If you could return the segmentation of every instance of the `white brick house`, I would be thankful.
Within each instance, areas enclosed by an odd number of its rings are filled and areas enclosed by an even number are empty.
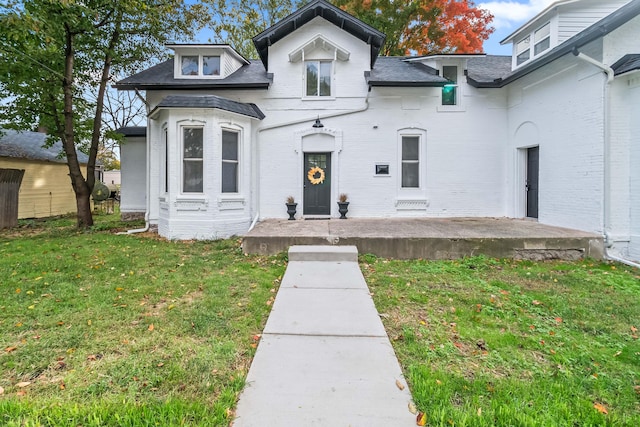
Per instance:
[[[213,239],[245,234],[254,220],[286,217],[285,199],[292,195],[298,203],[298,217],[339,216],[336,201],[340,193],[348,193],[350,217],[532,217],[543,223],[605,234],[611,253],[637,260],[640,256],[640,0],[626,1],[565,0],[556,2],[503,41],[513,44],[513,56],[465,55],[437,55],[407,58],[378,56],[386,36],[322,0],[313,1],[252,39],[261,58],[248,61],[227,45],[171,45],[176,57],[117,83],[118,89],[145,91],[150,108],[146,137],[122,146],[122,210],[131,212],[144,205],[147,222],[158,227],[159,234],[171,239]],[[147,164],[125,166],[129,150],[137,157],[144,151]],[[127,184],[144,182],[145,192],[126,193]]]

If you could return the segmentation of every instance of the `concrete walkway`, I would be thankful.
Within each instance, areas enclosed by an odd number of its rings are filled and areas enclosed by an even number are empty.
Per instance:
[[[389,427],[415,426],[415,416],[409,410],[410,395],[396,358],[357,263],[357,249],[352,246],[294,246],[289,249],[289,263],[248,375],[247,384],[239,399],[234,427],[343,426]]]

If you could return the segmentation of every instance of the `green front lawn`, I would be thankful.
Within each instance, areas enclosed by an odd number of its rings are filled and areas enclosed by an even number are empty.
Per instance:
[[[102,215],[91,233],[75,231],[72,217],[44,221],[22,221],[18,229],[1,232],[0,243],[0,426],[227,426],[233,418],[233,410],[286,264],[286,257],[243,256],[237,240],[213,242],[168,242],[153,234],[119,235],[115,233],[141,224],[121,224],[115,216]],[[636,327],[640,329],[640,272],[624,266],[590,261],[536,263],[474,258],[458,261],[390,261],[363,254],[360,264],[411,388],[418,410],[424,412],[429,426],[640,426],[640,346]]]
[[[79,232],[73,228],[73,218],[48,221],[23,221],[17,230],[4,230],[0,244],[0,426],[160,426],[179,425],[224,426],[232,419],[237,397],[243,386],[259,334],[263,328],[285,267],[285,257],[249,257],[242,254],[237,241],[201,242],[169,242],[151,234],[118,235],[114,232],[137,227],[141,224],[121,224],[112,216],[98,216],[95,228],[103,231]]]
[[[417,407],[426,414],[427,426],[640,426],[640,343],[638,339],[640,324],[640,271],[620,265],[595,262],[535,262],[473,258],[457,261],[428,262],[420,261],[389,261],[365,255],[361,257],[361,265],[377,306],[410,386]]]

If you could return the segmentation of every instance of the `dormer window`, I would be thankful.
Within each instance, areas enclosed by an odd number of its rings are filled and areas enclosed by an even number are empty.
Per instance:
[[[517,61],[517,66],[529,60],[530,58],[530,37],[528,36],[516,44],[518,45],[516,47]]]
[[[539,29],[535,31],[534,36],[534,55],[537,55],[542,52],[546,50],[550,47],[550,23],[548,23]]]
[[[220,56],[198,55],[185,55],[181,57],[181,76],[196,76],[200,75],[205,76],[220,76]]]
[[[551,46],[551,37],[552,33],[551,22],[546,22],[546,23],[534,31],[530,32],[519,40],[515,45],[515,66],[519,66],[533,59],[547,51]]]

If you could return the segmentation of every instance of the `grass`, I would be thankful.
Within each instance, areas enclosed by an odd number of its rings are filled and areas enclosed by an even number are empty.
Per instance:
[[[361,265],[375,301],[411,389],[417,408],[425,412],[428,426],[640,426],[640,346],[637,329],[640,325],[640,271],[621,265],[591,261],[575,262],[535,262],[490,259],[479,257],[455,261],[390,261],[367,255],[361,257]]]
[[[115,215],[97,216],[93,231],[81,232],[74,228],[74,218],[57,218],[47,221],[21,221],[17,229],[2,232],[0,242],[0,426],[153,426],[157,425],[218,426],[228,425],[257,343],[286,263],[285,257],[244,256],[235,240],[211,242],[169,242],[151,234],[119,235],[115,232],[141,225],[120,223]]]
[[[116,215],[99,215],[91,232],[76,231],[73,218],[64,217],[41,221],[21,221],[18,229],[1,231],[0,246],[0,426],[227,426],[233,418],[233,411],[285,266],[287,257],[243,256],[236,240],[209,242],[169,242],[151,234],[120,235],[116,232],[140,227],[141,223],[120,223]],[[418,409],[427,414],[427,426],[640,426],[640,347],[636,328],[640,328],[640,272],[621,265],[596,262],[534,262],[471,258],[458,261],[393,261],[362,255],[361,266],[412,391]]]

